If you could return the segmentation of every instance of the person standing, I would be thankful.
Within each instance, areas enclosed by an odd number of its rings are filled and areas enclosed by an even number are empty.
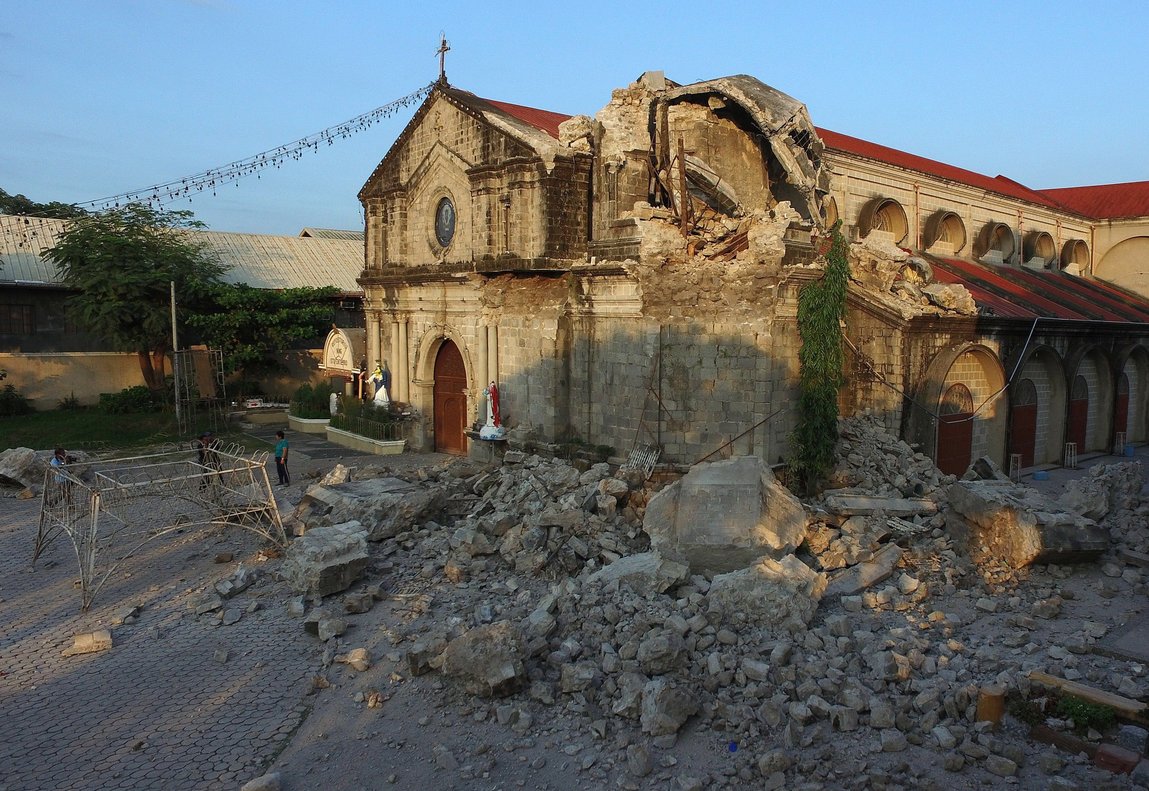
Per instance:
[[[55,469],[52,480],[57,490],[49,495],[49,504],[54,505],[62,499],[70,499],[70,484],[63,470],[69,461],[64,448],[56,448],[50,461],[50,465]]]
[[[282,429],[276,432],[277,442],[274,453],[279,485],[285,486],[290,484],[290,476],[288,468],[289,444],[285,437],[285,433]]]

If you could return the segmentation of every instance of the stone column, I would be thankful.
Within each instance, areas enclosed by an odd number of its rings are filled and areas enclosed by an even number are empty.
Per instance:
[[[390,331],[391,336],[390,341],[390,358],[388,362],[392,377],[390,397],[395,400],[401,400],[399,393],[399,382],[401,377],[399,353],[400,345],[399,321],[392,321]]]
[[[484,388],[488,382],[493,380],[501,387],[503,383],[499,379],[498,354],[498,329],[497,325],[488,325],[486,335],[486,369],[487,379],[484,383]]]
[[[367,368],[368,372],[373,371],[375,366],[382,363],[380,344],[380,317],[378,312],[370,309],[367,313]]]
[[[487,330],[486,326],[481,326],[476,338],[477,346],[475,358],[475,369],[474,376],[477,388],[474,392],[473,402],[475,409],[475,418],[482,422],[486,420],[486,399],[483,394],[489,381],[488,374],[488,341]]]
[[[409,402],[411,392],[410,387],[411,375],[409,355],[408,321],[399,321],[399,346],[397,352],[399,359],[398,379],[399,399],[404,402]]]

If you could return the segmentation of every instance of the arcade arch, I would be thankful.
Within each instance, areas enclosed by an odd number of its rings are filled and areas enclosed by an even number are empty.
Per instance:
[[[1026,359],[1010,388],[1010,402],[1011,408],[1009,453],[1022,453],[1022,467],[1059,462],[1064,443],[1066,394],[1064,367],[1060,357],[1051,348],[1042,346],[1033,351]]]

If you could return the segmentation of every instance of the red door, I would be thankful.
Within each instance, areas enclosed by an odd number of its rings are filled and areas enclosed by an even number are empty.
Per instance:
[[[1075,442],[1079,454],[1087,450],[1085,446],[1087,433],[1089,402],[1088,384],[1083,376],[1077,376],[1074,381],[1068,406],[1067,442]]]
[[[435,449],[441,452],[463,455],[467,450],[465,433],[466,415],[466,399],[464,393],[466,382],[465,366],[460,351],[452,341],[446,340],[439,349],[435,361],[433,394]]]
[[[937,466],[943,473],[962,476],[971,464],[973,427],[973,403],[972,394],[966,386],[960,383],[952,386],[945,392],[940,405],[937,438]]]
[[[1038,408],[1036,388],[1031,380],[1023,379],[1014,386],[1011,399],[1009,453],[1021,455],[1021,466],[1024,468],[1033,466],[1036,441],[1037,413]]]
[[[1129,380],[1127,375],[1122,373],[1119,378],[1118,382],[1113,423],[1115,435],[1120,432],[1127,432],[1129,404]],[[1127,434],[1126,443],[1130,439]]]

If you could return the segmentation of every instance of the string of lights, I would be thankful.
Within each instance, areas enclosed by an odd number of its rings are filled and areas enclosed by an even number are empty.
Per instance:
[[[291,142],[230,163],[175,180],[119,194],[73,204],[79,208],[90,211],[100,211],[117,208],[124,204],[140,202],[155,206],[163,206],[208,190],[214,191],[220,186],[236,182],[271,167],[278,168],[290,160],[298,160],[310,152],[316,152],[324,145],[331,146],[339,139],[345,139],[372,126],[379,121],[421,101],[429,94],[435,83],[431,83],[401,98],[344,122]]]

